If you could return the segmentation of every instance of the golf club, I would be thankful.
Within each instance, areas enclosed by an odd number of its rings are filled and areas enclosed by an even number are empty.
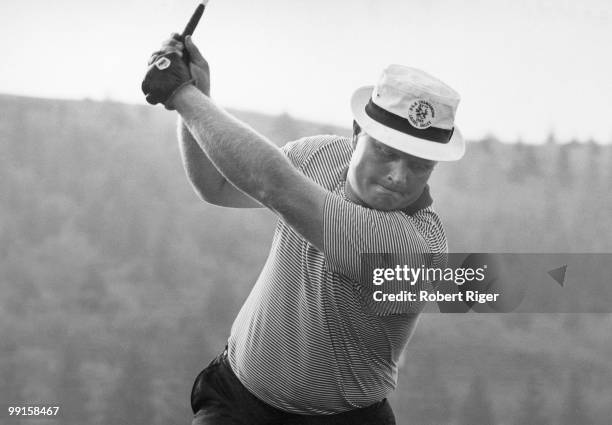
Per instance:
[[[178,37],[178,41],[184,42],[186,36],[192,35],[200,20],[207,5],[210,0],[201,0],[184,29],[182,33]],[[184,62],[188,64],[190,60],[188,51],[184,48],[183,55]]]

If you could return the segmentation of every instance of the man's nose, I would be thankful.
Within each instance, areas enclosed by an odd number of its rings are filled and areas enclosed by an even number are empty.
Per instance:
[[[409,167],[401,161],[395,161],[391,166],[387,175],[387,179],[388,183],[396,187],[400,188],[407,185],[411,181],[412,173]]]

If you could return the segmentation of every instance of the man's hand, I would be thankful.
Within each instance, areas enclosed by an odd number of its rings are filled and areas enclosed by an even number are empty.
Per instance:
[[[164,45],[161,50],[154,53],[149,60],[149,67],[141,86],[142,90],[146,97],[147,102],[154,105],[161,102],[168,109],[174,109],[172,102],[173,96],[184,86],[195,82],[182,58],[182,52]]]
[[[190,57],[189,67],[192,75],[195,80],[196,87],[198,87],[206,96],[210,97],[210,72],[209,65],[193,42],[190,35],[185,38],[185,44]]]
[[[193,42],[191,36],[187,36],[184,43],[180,41],[180,37],[178,33],[172,33],[169,39],[164,41],[160,49],[152,54],[148,64],[151,65],[160,56],[167,53],[176,53],[184,58],[183,52],[186,47],[189,60],[189,70],[197,88],[210,98],[210,70],[209,65]]]

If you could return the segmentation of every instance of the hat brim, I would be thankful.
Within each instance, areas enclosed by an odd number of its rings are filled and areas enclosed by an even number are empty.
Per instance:
[[[354,92],[351,101],[351,107],[354,118],[364,131],[377,140],[393,148],[417,157],[437,161],[455,161],[460,159],[465,154],[465,142],[459,129],[455,126],[453,134],[448,143],[438,143],[415,137],[393,129],[378,122],[369,117],[365,111],[365,107],[370,100],[374,86],[366,86],[358,89]]]

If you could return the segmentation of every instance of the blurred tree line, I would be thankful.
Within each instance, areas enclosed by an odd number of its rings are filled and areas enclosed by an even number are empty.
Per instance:
[[[190,422],[189,393],[196,374],[223,348],[233,320],[265,260],[276,220],[268,211],[223,209],[200,202],[190,187],[182,169],[175,134],[175,116],[160,109],[107,102],[45,100],[0,95],[0,192],[2,196],[0,231],[0,401],[5,404],[43,402],[62,406],[61,424],[182,424]],[[400,423],[429,424],[608,424],[611,412],[607,397],[612,389],[612,368],[606,360],[612,353],[612,344],[606,340],[612,321],[609,315],[488,315],[484,318],[429,315],[423,319],[405,356],[398,389],[391,399]],[[435,205],[446,226],[452,252],[611,252],[612,214],[608,185],[612,178],[612,148],[592,142],[557,144],[552,135],[544,145],[504,144],[490,137],[469,144],[465,160],[452,164],[439,164],[431,183]],[[301,136],[323,133],[349,135],[349,129],[301,121],[286,114],[274,117],[251,112],[232,111],[279,145]]]

